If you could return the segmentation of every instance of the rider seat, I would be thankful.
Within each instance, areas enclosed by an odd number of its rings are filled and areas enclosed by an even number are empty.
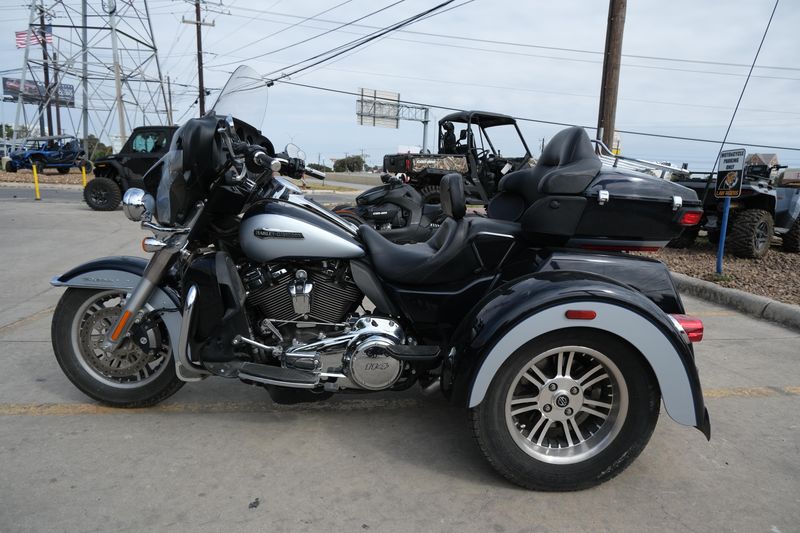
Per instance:
[[[463,178],[460,174],[447,174],[440,182],[442,210],[447,217],[431,238],[424,242],[404,245],[391,242],[370,226],[361,225],[359,231],[377,274],[388,281],[413,285],[427,285],[455,281],[467,278],[498,262],[494,257],[482,257],[480,250],[489,250],[488,246],[472,246],[479,240],[499,240],[505,242],[505,252],[519,234],[519,223],[475,217],[465,218],[466,206]],[[494,256],[499,254],[489,253]]]

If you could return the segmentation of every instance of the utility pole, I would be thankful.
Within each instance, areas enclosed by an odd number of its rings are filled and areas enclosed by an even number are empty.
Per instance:
[[[173,112],[172,97],[170,77],[167,75],[167,86],[168,98],[167,103],[168,101],[167,109],[168,121],[168,125],[173,125]]]
[[[609,0],[609,7],[603,68],[597,131],[597,136],[607,146],[612,146],[615,127],[615,119],[619,82],[623,36],[627,0]]]
[[[194,21],[182,19],[182,23],[193,24],[197,25],[196,26],[197,59],[199,94],[198,99],[199,109],[199,113],[201,117],[205,114],[205,92],[203,74],[202,41],[201,26],[214,26],[215,22],[207,23],[201,20],[201,9],[200,0],[195,0],[195,13],[196,17]]]
[[[44,97],[46,104],[47,135],[52,136],[53,134],[53,126],[52,113],[50,99],[52,88],[50,84],[49,69],[48,65],[49,61],[47,50],[47,45],[45,25],[44,14],[44,8],[43,5],[40,9],[40,36],[39,36],[42,48],[43,66],[43,73],[45,89],[45,93]]]

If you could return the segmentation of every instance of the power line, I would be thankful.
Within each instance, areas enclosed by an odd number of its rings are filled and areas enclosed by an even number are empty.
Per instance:
[[[630,130],[616,130],[617,132],[632,135],[694,142],[720,144],[719,140],[661,134]],[[321,86],[278,79],[278,83],[328,92],[353,96],[359,96],[358,92]],[[591,131],[595,126],[568,123],[523,117],[514,117],[516,120],[549,125],[569,127],[577,126]],[[746,146],[779,150],[800,151],[800,147],[793,147],[726,141],[727,145]],[[449,111],[467,111],[464,109],[422,102],[405,100],[392,100],[392,101],[410,105],[421,106]]]
[[[328,30],[324,32],[291,44],[281,47],[277,49],[237,61],[213,65],[217,67],[240,63],[267,56],[308,42],[338,30],[352,24],[381,12],[385,11],[405,1],[406,0],[396,0],[396,1],[384,7],[357,18],[347,23],[343,23],[339,26]],[[259,40],[249,44],[246,46],[250,46],[262,40],[260,38]]]
[[[471,42],[537,49],[596,55],[603,55],[602,51],[532,44],[454,35],[448,34],[433,33],[415,30],[402,30],[397,33],[402,33]],[[749,64],[718,61],[631,54],[622,54],[623,57],[650,60],[734,67],[749,67]],[[266,10],[247,9],[247,17],[252,19],[252,13],[258,13],[297,19],[305,18],[297,15]],[[774,70],[800,71],[800,67],[776,66],[759,65],[755,68]],[[377,26],[362,24],[350,24],[350,26],[374,30],[381,29]],[[341,21],[315,18],[314,21],[330,24],[342,24]],[[323,29],[309,26],[301,22],[302,25],[316,29]],[[444,44],[438,43],[425,42],[425,44]],[[397,37],[390,37],[395,40],[402,40]],[[408,41],[412,43],[421,41]]]

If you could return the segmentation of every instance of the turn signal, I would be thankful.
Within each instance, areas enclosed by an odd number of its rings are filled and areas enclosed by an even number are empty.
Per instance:
[[[682,215],[678,223],[682,226],[693,226],[699,224],[701,220],[702,216],[702,211],[685,211]]]
[[[684,332],[689,342],[693,343],[700,342],[703,338],[704,330],[704,326],[701,319],[699,318],[683,314],[672,314],[671,316]]]
[[[166,247],[166,243],[150,236],[142,240],[142,250],[148,253],[153,253],[158,251]]]

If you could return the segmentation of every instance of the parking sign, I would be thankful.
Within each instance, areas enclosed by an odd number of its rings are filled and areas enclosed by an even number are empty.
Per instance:
[[[722,151],[719,158],[715,192],[716,198],[736,198],[740,196],[742,187],[744,163],[746,152],[745,148],[734,150]]]

